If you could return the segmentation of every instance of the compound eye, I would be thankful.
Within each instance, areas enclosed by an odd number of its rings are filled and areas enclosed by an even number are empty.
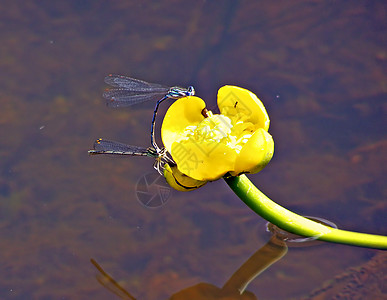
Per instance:
[[[190,96],[191,96],[195,95],[195,91],[193,86],[189,86],[188,89],[188,93],[186,93]]]

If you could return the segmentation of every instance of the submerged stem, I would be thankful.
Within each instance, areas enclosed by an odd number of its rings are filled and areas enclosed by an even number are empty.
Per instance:
[[[383,236],[342,230],[329,227],[306,218],[292,212],[274,202],[259,190],[255,186],[245,175],[235,177],[230,177],[224,178],[227,183],[242,201],[256,213],[268,221],[282,229],[295,234],[310,237],[315,237],[319,240],[336,243],[379,249],[387,249],[387,236]]]

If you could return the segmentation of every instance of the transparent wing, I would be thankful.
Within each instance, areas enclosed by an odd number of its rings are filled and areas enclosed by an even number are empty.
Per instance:
[[[106,83],[112,86],[127,89],[132,91],[143,92],[164,92],[169,90],[169,87],[168,87],[158,84],[146,82],[138,79],[133,78],[120,75],[111,74],[105,77],[105,83]]]
[[[151,100],[156,101],[162,99],[168,92],[168,90],[164,90],[161,92],[155,92],[141,93],[129,90],[123,89],[111,89],[103,92],[103,97],[108,100],[106,104],[110,107],[123,107],[130,106]]]

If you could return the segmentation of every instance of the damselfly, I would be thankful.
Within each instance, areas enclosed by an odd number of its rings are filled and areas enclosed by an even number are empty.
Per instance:
[[[173,163],[173,160],[168,156],[165,148],[156,148],[150,147],[146,148],[137,146],[123,144],[123,143],[107,140],[101,139],[97,139],[94,143],[93,151],[92,149],[87,152],[91,155],[105,154],[114,155],[145,156],[155,158],[155,163],[154,161],[153,167],[158,171],[160,175],[163,175],[162,171],[165,163]]]
[[[115,75],[111,74],[105,78],[105,82],[110,85],[117,88],[107,90],[103,93],[103,97],[108,100],[107,105],[111,107],[122,107],[129,106],[151,100],[157,100],[154,110],[151,126],[151,143],[154,149],[158,148],[157,143],[156,145],[154,134],[155,122],[158,108],[161,102],[169,98],[176,99],[194,95],[195,93],[193,86],[189,86],[187,89],[175,86],[173,87],[169,87],[158,84],[150,83],[140,80],[120,75]]]

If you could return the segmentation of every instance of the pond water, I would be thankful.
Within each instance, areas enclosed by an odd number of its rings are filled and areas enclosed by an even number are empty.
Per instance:
[[[387,234],[386,174],[387,50],[387,9],[384,1],[329,2],[323,1],[168,1],[17,1],[3,0],[0,15],[0,33],[2,44],[0,51],[0,171],[0,299],[113,299],[113,294],[97,281],[98,271],[90,260],[96,262],[136,299],[167,299],[182,290],[200,283],[221,287],[247,259],[268,242],[270,236],[265,229],[266,221],[256,215],[220,179],[188,194],[170,190],[152,167],[153,159],[140,157],[90,157],[87,153],[96,138],[102,137],[144,147],[149,146],[150,123],[154,103],[145,103],[132,108],[114,109],[106,107],[101,95],[106,86],[102,79],[109,73],[121,74],[167,85],[193,86],[209,108],[216,108],[216,92],[222,85],[231,84],[250,89],[264,102],[271,119],[270,132],[275,140],[275,154],[271,163],[260,173],[249,177],[261,190],[278,203],[299,214],[324,218],[333,222],[342,229],[381,234]],[[352,268],[367,264],[384,251],[324,243],[313,247],[290,248],[285,256],[253,280],[246,289],[260,299],[300,299],[321,288],[324,283]],[[152,207],[145,205],[144,192],[161,195]],[[169,105],[164,103],[160,109],[157,126],[159,133],[162,117]],[[386,298],[386,290],[374,288]]]

